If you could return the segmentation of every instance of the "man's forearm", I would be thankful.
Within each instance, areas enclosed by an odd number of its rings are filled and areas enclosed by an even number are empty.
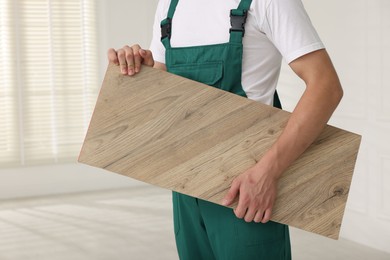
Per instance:
[[[284,130],[276,142],[260,161],[258,166],[264,167],[264,162],[260,163],[264,159],[270,167],[269,172],[274,174],[277,179],[310,145],[319,135],[323,129],[339,103],[343,94],[340,84],[336,76],[334,75],[329,78],[320,77],[315,80],[308,83],[306,90],[298,103],[289,120]]]

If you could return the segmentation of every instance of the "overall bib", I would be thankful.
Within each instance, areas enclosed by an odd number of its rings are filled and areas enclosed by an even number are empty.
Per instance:
[[[281,260],[291,259],[291,253],[288,226],[270,221],[266,224],[258,223],[248,223],[236,217],[232,209],[175,192],[173,192],[174,230],[179,257],[183,260],[190,259],[203,260],[216,259],[225,260],[229,259],[242,260],[248,259]],[[230,16],[232,27],[230,31],[230,39],[227,43],[202,46],[172,48],[170,42],[173,17],[179,0],[171,0],[167,18],[161,22],[161,40],[166,50],[166,67],[169,72],[239,95],[247,97],[241,85],[242,62],[243,48],[242,41],[245,31],[245,25],[247,14],[252,0],[241,0],[237,9],[231,10]],[[275,91],[274,106],[281,108],[278,96]]]

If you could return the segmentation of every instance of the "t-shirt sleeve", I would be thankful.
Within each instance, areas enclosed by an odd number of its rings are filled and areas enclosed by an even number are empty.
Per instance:
[[[165,64],[165,48],[161,42],[161,29],[160,24],[162,20],[166,18],[167,14],[168,7],[169,1],[163,0],[159,0],[156,11],[155,18],[153,26],[153,31],[152,40],[150,45],[150,49],[153,55],[154,60],[161,63]]]
[[[301,1],[302,0],[271,0],[268,4],[265,10],[265,16],[261,27],[264,32],[273,44],[274,44],[286,61],[288,63],[308,53],[324,48],[324,46],[311,22],[311,21]]]

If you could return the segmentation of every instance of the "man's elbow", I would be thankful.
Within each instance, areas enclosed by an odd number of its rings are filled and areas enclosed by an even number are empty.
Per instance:
[[[333,95],[332,96],[333,101],[337,104],[339,104],[342,99],[344,95],[344,92],[342,87],[340,83],[341,82],[339,82],[335,84],[333,88],[335,89],[332,92]]]
[[[321,86],[320,89],[321,89],[325,92],[323,92],[330,103],[334,105],[336,108],[338,104],[339,104],[343,97],[344,93],[342,86],[338,77],[335,71],[332,73],[323,74],[321,78],[317,78],[317,82],[316,83]]]

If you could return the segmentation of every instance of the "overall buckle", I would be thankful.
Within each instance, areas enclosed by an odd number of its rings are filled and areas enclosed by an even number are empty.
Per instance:
[[[172,23],[170,18],[167,18],[165,23],[163,24],[161,24],[161,40],[167,37],[168,37],[170,40],[171,36]]]
[[[243,15],[237,15],[233,14],[232,9],[230,12],[230,19],[231,27],[229,31],[230,32],[235,31],[242,32],[242,36],[244,36],[245,32],[245,25],[247,17],[247,10],[245,10],[243,11]]]

